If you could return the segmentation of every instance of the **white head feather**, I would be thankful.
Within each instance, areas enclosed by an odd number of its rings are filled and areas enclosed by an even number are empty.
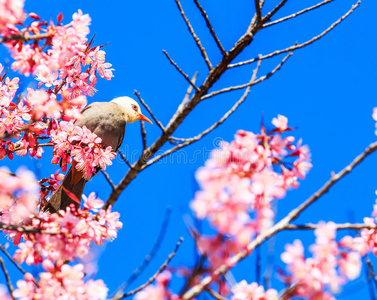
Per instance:
[[[120,106],[120,107],[123,111],[125,115],[127,123],[131,123],[139,120],[143,120],[152,123],[149,119],[142,115],[139,104],[133,99],[129,97],[125,96],[121,97],[119,97],[112,100],[111,102],[113,102]]]

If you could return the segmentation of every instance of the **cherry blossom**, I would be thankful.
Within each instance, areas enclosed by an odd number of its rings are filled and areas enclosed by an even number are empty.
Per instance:
[[[134,298],[136,300],[179,300],[179,296],[172,293],[168,288],[169,283],[171,279],[171,274],[169,271],[165,271],[158,275],[156,279],[156,284],[154,285],[150,285],[145,288],[141,291],[136,294]]]
[[[122,224],[119,220],[119,213],[115,212],[111,212],[111,206],[106,210],[100,210],[98,218],[89,210],[93,208],[98,212],[98,207],[103,206],[103,202],[97,199],[91,194],[88,200],[85,196],[85,208],[76,211],[74,207],[68,207],[66,211],[60,211],[59,213],[49,214],[44,212],[40,212],[37,218],[33,218],[30,222],[30,227],[38,229],[35,233],[28,233],[22,234],[25,241],[19,244],[19,248],[14,255],[14,259],[19,262],[25,262],[28,264],[38,264],[44,259],[48,259],[55,262],[72,261],[75,257],[83,258],[89,253],[92,240],[97,244],[102,244],[106,239],[111,240],[117,237],[117,230],[121,228]]]
[[[278,299],[278,295],[277,291],[273,289],[269,289],[265,291],[263,286],[259,286],[256,282],[250,283],[252,284],[247,284],[246,280],[242,280],[242,281],[236,284],[232,289],[233,296],[232,296],[231,300],[276,300]]]
[[[303,146],[300,139],[296,145],[294,136],[282,137],[283,132],[293,130],[287,126],[287,118],[280,115],[272,121],[276,127],[268,133],[263,125],[260,134],[256,134],[240,129],[231,143],[222,142],[219,149],[212,150],[210,159],[206,161],[205,167],[200,168],[195,175],[202,189],[196,193],[195,198],[191,203],[191,207],[199,219],[207,218],[213,227],[222,235],[231,236],[240,246],[246,246],[256,234],[270,227],[273,223],[274,213],[271,207],[271,201],[284,198],[287,190],[298,187],[298,179],[304,179],[307,172],[311,167],[309,150],[307,146]]]
[[[9,33],[9,27],[22,23],[25,18],[25,14],[23,10],[24,2],[24,0],[3,0],[1,1],[0,2],[0,34],[4,35],[8,35]]]
[[[328,299],[332,298],[329,292],[336,293],[340,291],[341,285],[345,284],[347,280],[352,280],[359,276],[361,269],[361,262],[359,253],[352,251],[347,247],[344,247],[344,243],[338,243],[335,241],[336,229],[334,222],[327,223],[320,223],[318,228],[315,231],[316,239],[316,243],[309,248],[313,256],[306,259],[304,255],[304,248],[300,240],[296,240],[291,244],[286,245],[285,251],[281,256],[282,261],[288,265],[288,270],[290,274],[287,278],[287,284],[294,284],[294,288],[290,291],[290,295],[295,295],[306,298],[315,299],[316,297]]]
[[[96,280],[90,279],[85,282],[84,279],[83,265],[79,264],[71,266],[67,264],[53,264],[51,261],[45,260],[42,265],[47,272],[43,272],[39,273],[39,282],[37,287],[34,283],[32,275],[28,273],[25,274],[24,280],[19,280],[17,283],[17,288],[14,292],[14,296],[23,300],[34,299],[81,299],[85,300],[106,299],[108,289],[102,280]]]
[[[72,157],[76,164],[76,168],[84,173],[85,178],[88,180],[96,173],[96,167],[100,167],[102,169],[106,169],[107,166],[112,164],[111,160],[117,155],[113,152],[110,146],[105,149],[104,150],[101,144],[102,140],[97,135],[93,133],[84,126],[81,128],[74,125],[72,121],[69,122],[61,121],[56,129],[50,131],[51,140],[54,144],[54,147],[52,163],[57,164],[61,161],[62,170],[66,171],[66,165],[72,162]]]

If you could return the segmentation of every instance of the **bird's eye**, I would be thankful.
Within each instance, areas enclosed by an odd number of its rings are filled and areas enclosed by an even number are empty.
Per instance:
[[[137,111],[138,109],[136,105],[134,103],[132,106],[133,110]]]

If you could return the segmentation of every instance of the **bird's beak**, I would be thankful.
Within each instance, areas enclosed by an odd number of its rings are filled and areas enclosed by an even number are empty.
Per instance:
[[[147,122],[151,124],[153,124],[152,121],[145,116],[143,114],[139,113],[140,120],[146,121]]]

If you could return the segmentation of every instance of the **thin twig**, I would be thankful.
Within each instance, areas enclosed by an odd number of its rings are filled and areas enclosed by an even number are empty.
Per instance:
[[[4,246],[0,244],[0,249],[14,265],[25,275],[26,273],[26,271],[16,262],[6,250]],[[38,285],[38,284],[33,278],[33,282],[34,282],[37,287]]]
[[[5,276],[7,283],[8,288],[12,299],[15,300],[17,300],[16,299],[13,294],[14,289],[13,288],[9,275],[9,274],[5,266],[5,264],[3,258],[0,257],[0,265]]]
[[[166,261],[162,264],[158,270],[147,282],[135,289],[123,295],[119,298],[114,298],[111,300],[116,300],[125,298],[135,294],[143,289],[153,282],[161,272],[163,272],[169,263],[176,254],[177,250],[178,252],[179,247],[183,240],[182,236],[177,243],[174,250],[168,257]]]
[[[129,285],[133,283],[138,276],[142,273],[149,263],[153,258],[157,252],[165,236],[170,219],[171,209],[169,208],[165,210],[165,215],[160,231],[151,251],[149,253],[145,258],[138,268],[134,270],[134,271],[130,276],[118,290],[115,295],[114,297],[118,297],[122,295],[124,291]]]
[[[177,109],[177,112],[175,113],[180,113],[188,102],[191,94],[192,92],[193,86],[194,85],[190,84],[187,89],[186,93],[181,103]],[[199,72],[195,72],[191,80],[191,82],[195,85],[198,73]]]
[[[149,107],[146,103],[141,97],[139,93],[135,90],[134,93],[138,98],[139,100],[146,109],[151,116],[155,122],[160,128],[164,133],[165,129],[161,122],[156,118]]]
[[[144,153],[146,151],[147,147],[146,133],[144,123],[145,122],[141,121],[140,124],[142,140],[143,149],[142,153]]]
[[[220,300],[226,300],[228,299],[224,297],[213,290],[209,288],[204,289],[215,299]]]
[[[133,167],[130,162],[129,162],[125,156],[121,151],[122,150],[118,149],[118,152],[123,160],[128,166],[130,169],[133,169]]]
[[[271,17],[277,13],[285,4],[288,0],[282,0],[279,4],[275,6],[275,8],[268,13],[267,13],[265,17],[264,16],[262,22],[263,24],[265,23],[269,21],[270,21]]]
[[[360,230],[365,228],[368,229],[376,229],[376,226],[371,225],[363,223],[344,223],[342,224],[335,224],[334,226],[336,230],[351,230],[349,229]],[[290,224],[285,227],[284,230],[315,230],[321,226],[317,224],[313,224],[309,223],[309,224],[300,225]]]
[[[22,40],[25,42],[27,42],[33,40],[37,40],[51,37],[52,35],[52,33],[46,33],[35,35],[30,35],[27,33],[23,34],[13,35],[8,36],[0,39],[0,43],[2,43],[14,40]]]
[[[318,40],[324,36],[333,29],[352,13],[360,4],[360,0],[354,5],[353,5],[349,11],[335,22],[329,27],[320,34],[305,42],[301,44],[296,44],[287,48],[280,50],[275,51],[269,54],[261,56],[245,61],[233,64],[228,64],[228,69],[252,63],[261,59],[265,59],[273,57],[277,55],[302,48],[309,45]]]
[[[232,91],[242,89],[249,86],[255,85],[269,78],[275,73],[277,72],[293,53],[293,51],[291,51],[288,55],[284,57],[284,58],[272,71],[256,80],[247,83],[242,85],[234,86],[226,88],[216,91],[210,93],[202,97],[202,100],[204,100],[223,93]]]
[[[205,11],[200,4],[198,0],[194,0],[194,2],[200,11],[202,15],[205,20],[207,26],[211,34],[215,41],[223,56],[227,55],[226,54],[226,52],[221,43],[215,32],[211,23],[209,20],[208,16]]]
[[[187,74],[184,73],[179,67],[170,57],[168,53],[164,50],[163,51],[163,52],[166,56],[170,62],[170,63],[174,65],[174,66],[178,71],[179,73],[183,75],[186,80],[191,84],[196,91],[199,91],[199,88],[195,86],[195,85],[190,79]]]
[[[373,285],[374,284],[376,287],[377,289],[377,277],[375,274],[373,266],[368,256],[364,256],[364,261],[368,268],[365,268],[366,273],[367,277],[369,290],[370,294],[372,300],[375,300],[376,298],[375,292],[373,288]],[[373,284],[372,285],[372,280],[373,282]]]
[[[334,1],[335,0],[326,0],[313,6],[307,8],[295,13],[285,17],[279,19],[274,21],[270,22],[264,24],[263,27],[264,28],[280,23],[285,21],[296,17],[300,15],[315,9],[320,7],[324,5]]]
[[[103,174],[107,181],[110,185],[113,190],[115,189],[115,186],[107,172],[105,172],[105,171],[101,169],[102,170],[100,170],[102,174]]]
[[[334,175],[316,192],[299,206],[289,212],[287,216],[270,228],[266,230],[256,237],[252,242],[248,244],[245,250],[233,256],[226,264],[219,267],[210,275],[201,280],[201,282],[193,287],[183,295],[182,299],[190,299],[198,295],[211,283],[214,278],[216,278],[222,274],[224,274],[239,262],[245,258],[259,245],[272,236],[288,227],[289,223],[296,219],[304,210],[321,197],[328,192],[331,187],[350,172],[368,156],[377,149],[377,142],[374,142],[367,147],[364,152],[357,156],[351,163],[338,173]]]
[[[376,285],[376,289],[377,287],[377,277],[374,271],[373,265],[372,264],[369,258],[367,257],[365,257],[365,262],[367,265],[369,269],[369,271],[371,275],[375,285]]]
[[[257,66],[253,73],[253,75],[249,83],[245,85],[247,88],[244,93],[242,97],[234,104],[230,110],[226,112],[222,118],[204,131],[198,135],[194,137],[186,139],[178,138],[172,138],[172,139],[183,142],[180,144],[149,160],[141,169],[144,169],[166,156],[174,152],[199,140],[212,131],[224,122],[232,113],[236,111],[240,104],[242,104],[245,100],[250,91],[251,86],[253,81],[258,83],[270,77],[279,70],[284,63],[289,57],[291,54],[290,52],[275,69],[263,77],[265,79],[260,80],[262,77],[256,81],[255,80],[256,74],[259,69],[261,60],[259,61]]]
[[[262,20],[261,8],[260,5],[259,0],[254,0],[256,12],[257,18],[257,24],[260,24]]]
[[[180,12],[187,26],[189,31],[194,39],[204,59],[210,71],[211,70],[213,69],[212,65],[204,48],[201,43],[200,39],[198,37],[195,33],[187,17],[186,16],[182,7],[179,0],[175,0],[175,1]]]

